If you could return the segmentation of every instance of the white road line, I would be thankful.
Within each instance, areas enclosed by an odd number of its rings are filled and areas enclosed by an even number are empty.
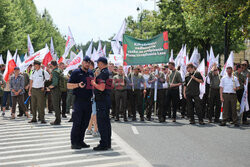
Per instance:
[[[134,160],[139,167],[152,167],[152,165],[142,156],[134,149],[128,144],[120,137],[114,132],[112,132],[112,136],[116,142],[121,148],[124,152],[128,154],[132,159],[133,160]]]
[[[84,157],[90,157],[90,155],[102,155],[112,153],[115,151],[111,150],[110,151],[100,152],[94,152],[94,151],[90,153],[86,154],[78,154],[66,155],[54,157],[36,158],[38,159],[23,160],[17,161],[3,162],[2,161],[1,166],[8,165],[20,164],[25,163],[23,164],[27,163],[31,163],[44,161],[57,160],[57,162],[56,163],[52,163],[55,165],[59,163],[59,159],[71,158],[75,158],[79,157],[83,158]],[[111,159],[116,158],[112,156],[112,157],[109,158]],[[93,161],[96,161],[97,158],[93,158],[96,159]],[[90,159],[88,159],[84,160],[87,161]],[[123,157],[121,156],[116,156],[119,157]],[[83,163],[85,161],[83,160],[82,160]],[[126,156],[128,155],[124,156],[124,157],[128,157]],[[106,157],[105,158],[106,160]]]
[[[56,154],[55,158],[56,156],[57,158],[57,154],[64,153],[71,153],[85,151],[86,149],[86,151],[90,150],[89,151],[93,149],[91,148],[87,148],[85,149],[79,150],[75,150],[69,149],[56,151],[46,152],[33,153],[27,154],[16,155],[10,156],[6,156],[0,157],[0,160],[5,160],[19,158],[24,158],[29,157],[27,158],[34,157],[38,156],[51,155]],[[116,146],[113,148],[117,150],[115,151],[119,151],[120,150],[118,146]],[[31,158],[33,159],[35,158]]]
[[[38,129],[43,130],[58,130],[67,129],[71,129],[71,127],[67,127],[66,129],[66,127],[62,127],[61,129],[61,127],[55,128],[52,129],[51,127],[47,126],[42,127],[38,127],[30,126],[32,127],[22,128],[19,127],[13,128],[8,129],[0,130],[0,132],[6,132],[6,131],[10,132],[14,132],[18,133],[19,132],[23,132],[25,130],[40,130]]]
[[[25,133],[19,134],[14,133],[12,134],[5,134],[1,133],[0,139],[5,138],[20,137],[24,136],[39,135],[55,134],[65,133],[70,134],[70,130],[53,131],[48,131],[46,130],[47,131],[43,131],[28,133],[30,131],[25,131]]]
[[[131,126],[132,130],[134,134],[138,135],[139,133],[136,127],[135,126]]]
[[[88,162],[92,162],[104,160],[111,160],[115,159],[130,158],[126,155],[120,155],[122,156],[110,157],[103,157],[97,158],[85,159],[70,161],[59,162],[55,163],[43,164],[39,165],[39,167],[50,167],[63,165],[67,165],[71,166],[69,165],[74,164]],[[104,152],[102,153],[106,153],[108,152]],[[105,166],[104,164],[101,165]],[[95,166],[94,164],[93,166]]]
[[[128,166],[133,164],[136,165],[135,162],[129,161],[119,161],[121,162],[117,162],[111,163],[113,162],[109,163],[102,164],[96,165],[98,164],[88,165],[88,167],[107,167],[122,166],[127,166],[128,167]]]
[[[3,151],[0,152],[0,155],[4,155],[12,153],[28,152],[33,151],[39,151],[48,150],[55,149],[66,148],[70,148],[70,143],[67,143],[67,145],[53,146],[48,147],[34,148],[23,149],[19,150]],[[94,141],[96,142],[89,142],[86,144],[95,145],[99,143],[100,142]]]
[[[0,143],[3,142],[8,141],[6,142],[13,140],[19,140],[28,139],[29,142],[31,138],[32,139],[37,138],[41,139],[47,137],[53,137],[51,138],[56,137],[60,137],[58,136],[65,137],[69,137],[69,132],[68,134],[62,133],[58,133],[60,134],[52,134],[48,135],[40,134],[39,136],[37,135],[38,136],[33,135],[33,134],[29,136],[20,137],[16,137],[1,139],[0,137]]]

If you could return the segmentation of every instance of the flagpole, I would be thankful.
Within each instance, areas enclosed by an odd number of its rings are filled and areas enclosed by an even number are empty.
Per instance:
[[[154,116],[156,116],[156,112],[157,102],[157,90],[158,84],[158,80],[155,81],[154,95]],[[155,73],[155,75],[158,75],[158,70],[156,70]],[[157,77],[154,78],[159,79]]]

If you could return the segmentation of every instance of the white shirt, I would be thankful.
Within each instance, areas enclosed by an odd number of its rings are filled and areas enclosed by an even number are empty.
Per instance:
[[[237,78],[238,77],[232,76],[234,77],[230,77],[227,75],[225,76],[221,79],[220,86],[221,87],[223,88],[223,93],[236,93],[236,92],[233,88],[235,87],[236,88],[240,86],[239,82]]]
[[[30,77],[30,81],[31,80],[33,81],[32,88],[40,88],[44,87],[44,84],[45,80],[49,80],[50,79],[50,75],[47,71],[41,69],[41,67],[38,71],[36,70],[33,71]],[[44,77],[43,75],[43,71],[44,71]]]
[[[148,82],[150,75],[148,74],[143,74],[144,79],[146,83],[146,88],[151,88],[151,84],[148,83]],[[141,82],[141,87],[144,88],[144,86]]]
[[[163,88],[165,89],[169,87],[168,84],[168,82],[166,80],[164,84],[163,82]],[[164,77],[166,78],[167,74],[164,73]]]

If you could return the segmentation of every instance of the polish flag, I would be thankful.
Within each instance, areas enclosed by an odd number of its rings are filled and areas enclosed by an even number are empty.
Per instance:
[[[72,60],[64,71],[64,75],[67,75],[70,70],[72,70],[77,69],[80,64],[81,66],[81,64],[83,60],[83,54],[82,49],[77,56]]]
[[[59,60],[58,63],[59,64],[62,62],[64,62],[66,58],[69,53],[70,49],[75,45],[75,42],[72,34],[70,28],[69,29],[68,35],[65,47],[65,52],[64,53]]]
[[[33,48],[29,34],[28,35],[28,55],[30,56],[34,54],[34,48]]]
[[[9,79],[10,74],[14,71],[14,69],[16,66],[16,64],[9,50],[7,53],[6,67],[3,75],[5,81],[7,82]]]
[[[28,59],[23,62],[20,66],[20,72],[24,72],[28,67],[29,65],[34,63],[34,60],[36,60],[43,63],[43,64],[45,63],[46,64],[49,60],[51,58],[49,58],[51,55],[48,47],[44,48],[38,51],[32,55],[28,57]],[[44,60],[45,59],[47,60]]]

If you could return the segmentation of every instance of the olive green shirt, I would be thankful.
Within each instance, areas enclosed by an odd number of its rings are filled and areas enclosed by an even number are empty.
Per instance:
[[[113,78],[113,82],[115,90],[125,90],[127,86],[128,80],[126,76],[122,75],[115,75]],[[123,86],[120,84],[124,83],[124,85]]]
[[[175,84],[182,83],[182,80],[180,72],[179,73],[176,69],[175,71],[172,71],[169,77],[169,84]]]
[[[131,74],[131,72],[128,76],[129,80],[130,78],[130,83],[133,83],[134,84],[133,88],[134,86],[134,89],[141,89],[141,84],[144,84],[145,82],[144,78],[139,72],[136,76],[136,74]]]
[[[237,70],[234,74],[234,76],[236,76],[239,82],[240,86],[239,90],[240,89],[244,89],[244,85],[246,78],[240,73],[238,73]]]
[[[62,72],[57,68],[56,68],[52,70],[52,84],[51,85],[55,87],[57,87],[59,84],[59,76],[60,78],[59,74]]]
[[[218,75],[214,75],[214,72],[212,71],[210,71],[208,75],[210,80],[210,88],[219,89],[220,88],[219,84],[220,86],[220,78],[218,73]]]

